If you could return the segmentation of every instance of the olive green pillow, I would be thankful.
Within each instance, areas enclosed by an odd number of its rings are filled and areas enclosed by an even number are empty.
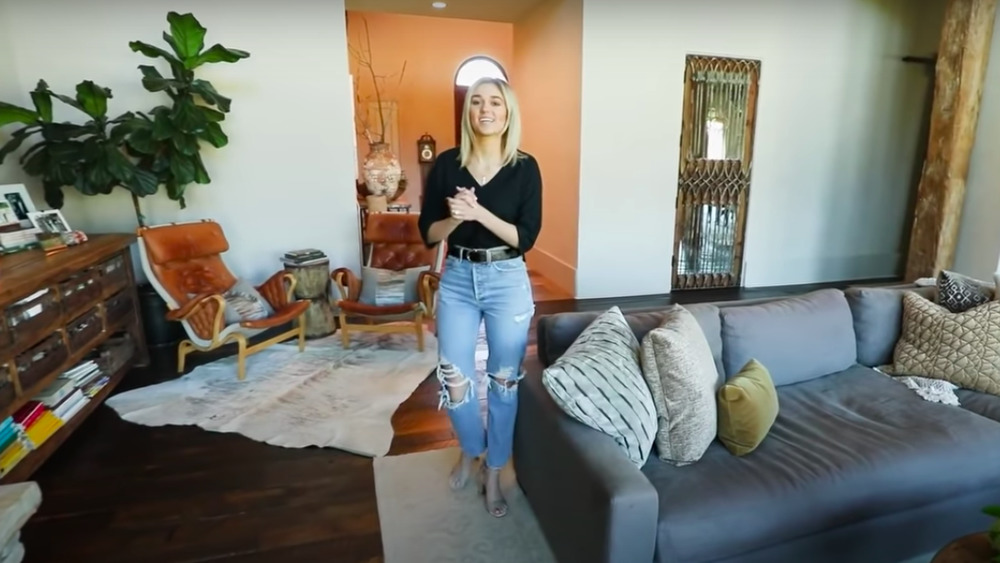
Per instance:
[[[720,440],[733,455],[742,456],[754,451],[765,438],[776,420],[779,408],[776,390],[769,372],[757,359],[751,359],[741,370],[720,387],[717,393],[718,419],[718,436]]]

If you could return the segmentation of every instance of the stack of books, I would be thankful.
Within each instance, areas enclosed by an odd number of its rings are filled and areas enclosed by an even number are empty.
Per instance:
[[[35,228],[23,229],[0,232],[0,252],[5,253],[11,253],[36,247],[39,245],[38,236],[39,230]]]
[[[27,456],[31,449],[29,444],[27,444],[20,428],[14,421],[13,416],[9,416],[0,423],[0,476],[4,476],[22,460]]]
[[[84,394],[83,390],[76,386],[73,380],[67,377],[60,376],[51,384],[40,392],[34,399],[40,402],[52,411],[57,418],[66,423],[84,407],[89,401],[89,397]]]
[[[13,416],[14,423],[20,428],[29,443],[30,449],[38,449],[63,425],[63,421],[56,416],[49,408],[39,401],[32,400],[23,405]]]
[[[60,375],[57,381],[61,379],[68,381],[86,397],[91,398],[95,396],[109,381],[111,377],[103,372],[95,360],[86,360]]]
[[[328,260],[327,256],[321,250],[309,248],[305,249],[295,250],[286,252],[282,259],[284,264],[294,266],[301,266],[318,264]]]

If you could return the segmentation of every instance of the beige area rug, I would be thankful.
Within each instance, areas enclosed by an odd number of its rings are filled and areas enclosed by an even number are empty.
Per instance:
[[[276,345],[252,355],[247,359],[246,379],[237,380],[235,356],[200,366],[178,379],[114,395],[105,402],[125,420],[146,426],[195,425],[210,431],[238,433],[254,440],[284,447],[299,448],[312,446],[336,448],[367,456],[380,456],[388,453],[393,437],[391,419],[395,411],[432,372],[437,360],[437,339],[425,332],[425,350],[417,352],[415,335],[352,333],[351,349],[342,349],[339,334],[307,342],[306,350],[300,353],[295,342]]]
[[[457,447],[438,450],[378,458],[373,461],[377,501],[385,563],[556,563],[526,499],[516,483],[511,465],[507,466],[502,475],[503,490],[509,506],[507,516],[497,519],[489,514],[473,480],[461,491],[451,491],[447,483],[447,476],[458,455]]]

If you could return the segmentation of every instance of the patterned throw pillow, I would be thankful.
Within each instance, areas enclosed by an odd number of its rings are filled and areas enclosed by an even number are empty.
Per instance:
[[[226,307],[224,313],[224,320],[226,324],[233,324],[248,320],[258,320],[267,318],[274,313],[273,309],[270,305],[250,282],[239,278],[235,285],[224,293],[223,297],[226,302]]]
[[[938,294],[937,302],[953,313],[959,313],[984,304],[994,299],[995,289],[987,282],[982,281],[957,273],[944,270],[939,274],[937,282]]]
[[[429,266],[421,266],[398,271],[364,266],[362,270],[361,291],[359,302],[369,305],[377,306],[398,305],[417,302],[419,298],[417,283],[420,273],[431,270]]]
[[[565,353],[543,372],[542,381],[552,398],[568,415],[586,425],[611,436],[635,465],[641,467],[649,457],[657,433],[657,414],[650,391],[643,377],[639,356],[640,344],[617,305],[601,315],[585,328]]]
[[[643,373],[651,392],[659,419],[656,443],[659,458],[679,466],[693,463],[699,460],[717,436],[717,412],[716,393],[720,378],[708,340],[693,314],[679,304],[668,309],[661,325],[646,334],[641,343],[641,364]]]
[[[961,313],[951,313],[946,309],[913,292],[906,292],[903,297],[903,313],[901,334],[894,353],[893,374],[925,377],[944,380],[964,388],[1000,396],[1000,301],[993,301]]]

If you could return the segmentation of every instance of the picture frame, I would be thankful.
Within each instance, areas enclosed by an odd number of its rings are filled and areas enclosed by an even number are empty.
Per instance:
[[[32,225],[42,233],[53,234],[59,234],[70,233],[72,230],[60,210],[46,210],[44,211],[36,211],[29,214],[29,218]]]
[[[6,201],[17,218],[22,228],[30,228],[34,225],[30,218],[30,214],[38,211],[24,184],[6,184],[0,186],[0,200]]]

